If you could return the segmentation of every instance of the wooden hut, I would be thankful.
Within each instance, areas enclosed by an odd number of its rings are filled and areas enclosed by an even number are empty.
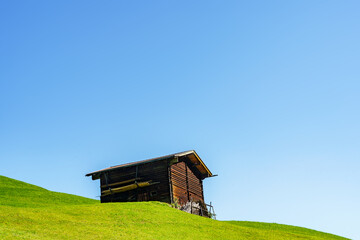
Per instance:
[[[214,176],[195,151],[192,150],[146,160],[119,165],[107,168],[86,174],[86,176],[92,176],[92,180],[100,179],[101,197],[101,202],[122,202],[145,201],[159,201],[169,203],[176,203],[180,205],[184,205],[189,202],[199,202],[204,203],[203,179]]]

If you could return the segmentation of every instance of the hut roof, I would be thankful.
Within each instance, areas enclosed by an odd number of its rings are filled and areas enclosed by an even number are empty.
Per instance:
[[[100,175],[100,173],[128,167],[145,164],[151,162],[157,161],[182,157],[186,156],[194,166],[201,174],[203,178],[212,177],[213,175],[195,151],[196,150],[188,150],[190,151],[186,151],[154,158],[149,159],[145,160],[128,163],[114,166],[103,169],[86,174],[85,176],[92,176],[92,180],[98,179]]]

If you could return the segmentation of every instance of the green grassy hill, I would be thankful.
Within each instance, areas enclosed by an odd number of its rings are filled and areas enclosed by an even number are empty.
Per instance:
[[[155,202],[127,203],[114,203],[100,204],[99,201],[68,194],[54,192],[26,183],[5,177],[0,176],[0,239],[183,239],[262,239],[266,240],[279,239],[347,239],[341,237],[304,228],[278,224],[236,221],[218,221],[193,215],[174,209],[163,203]]]

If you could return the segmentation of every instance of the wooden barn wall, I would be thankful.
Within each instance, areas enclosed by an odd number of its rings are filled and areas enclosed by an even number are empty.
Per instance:
[[[107,183],[106,182],[105,174],[102,174],[100,179],[101,185],[101,191],[107,190],[110,188],[106,186],[108,185],[126,181],[133,180],[137,177],[137,182],[151,181],[151,183],[157,183],[153,185],[124,192],[111,194],[106,196],[101,196],[101,202],[117,202],[140,201],[159,201],[166,202],[170,203],[170,190],[168,174],[168,164],[166,160],[162,161],[151,162],[141,165],[129,167],[111,171],[108,172]],[[133,181],[122,184],[110,186],[113,188],[119,187],[134,183]]]
[[[171,177],[173,192],[173,196],[178,199],[181,205],[191,200],[193,201],[197,201],[199,200],[204,201],[202,186],[202,180],[196,177],[195,175],[185,162],[180,162],[171,166]]]

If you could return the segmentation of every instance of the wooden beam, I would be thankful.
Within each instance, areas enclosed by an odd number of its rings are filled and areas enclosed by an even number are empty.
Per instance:
[[[131,182],[135,182],[136,180],[140,180],[140,178],[132,178],[134,179],[125,180],[127,181],[117,182],[105,185],[102,185],[101,188],[114,186],[124,184]]]
[[[114,193],[118,193],[128,191],[139,188],[140,187],[146,187],[155,184],[157,184],[157,181],[156,183],[152,183],[149,181],[145,182],[141,182],[128,185],[116,188],[114,188],[110,190],[105,190],[101,192],[103,197]]]

